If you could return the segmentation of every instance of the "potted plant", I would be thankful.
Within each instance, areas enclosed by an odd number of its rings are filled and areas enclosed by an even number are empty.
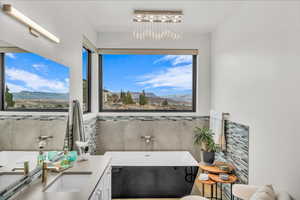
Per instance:
[[[219,147],[215,143],[213,137],[214,133],[208,128],[202,128],[196,127],[195,129],[194,142],[195,144],[200,145],[202,152],[202,158],[204,163],[208,165],[212,165],[214,162],[215,156],[215,152],[218,151]]]

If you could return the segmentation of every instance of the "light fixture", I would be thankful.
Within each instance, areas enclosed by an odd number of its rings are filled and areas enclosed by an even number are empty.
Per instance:
[[[183,15],[182,11],[168,10],[135,10],[134,12],[133,21],[136,26],[133,32],[133,37],[138,40],[147,40],[145,39],[154,40],[177,40],[182,38],[182,33],[179,33],[176,29],[179,24],[183,22]]]
[[[19,21],[29,27],[29,32],[35,36],[38,36],[37,32],[38,33],[43,36],[56,43],[60,43],[60,39],[51,33],[26,16],[24,15],[16,9],[9,4],[4,4],[2,8],[3,12],[13,17]]]

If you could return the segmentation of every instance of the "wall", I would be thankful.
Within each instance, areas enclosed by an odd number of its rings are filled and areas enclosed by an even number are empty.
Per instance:
[[[300,41],[299,37],[300,33],[300,2],[294,1],[277,2],[271,1],[267,3],[261,2],[245,3],[239,12],[218,27],[212,37],[212,108],[218,110],[231,113],[231,121],[242,123],[250,126],[250,184],[274,184],[276,188],[289,191],[296,199],[300,199],[299,187],[300,183],[300,155],[299,144],[300,136],[299,132],[300,96],[299,89],[300,81],[299,77],[300,71],[299,64]]]
[[[2,131],[0,133],[0,151],[7,150],[23,150],[27,151],[32,150],[37,150],[38,136],[53,136],[53,139],[49,140],[47,143],[45,150],[62,150],[63,148],[66,130],[68,116],[65,114],[61,114],[59,113],[50,115],[41,113],[35,113],[33,114],[13,114],[15,115],[8,114],[4,114],[0,115],[0,126]],[[96,114],[89,114],[83,116],[83,124],[86,136],[89,141],[90,151],[92,154],[96,154],[96,121],[97,119]]]
[[[197,69],[198,78],[197,79],[197,115],[207,116],[209,114],[210,106],[210,34],[192,34],[186,33],[183,35],[184,39],[176,41],[170,41],[166,40],[160,41],[151,41],[147,40],[143,41],[133,39],[131,33],[119,33],[99,33],[98,38],[97,46],[100,48],[156,48],[179,49],[198,49],[199,53],[197,63],[198,64]]]
[[[102,154],[108,151],[150,151],[148,150],[161,151],[173,150],[182,151],[190,151],[196,159],[200,161],[200,151],[199,147],[193,144],[194,129],[196,126],[201,127],[208,126],[208,117],[182,116],[107,116],[99,116],[97,124],[97,153]],[[154,141],[148,144],[146,144],[140,137],[146,135],[154,137]]]

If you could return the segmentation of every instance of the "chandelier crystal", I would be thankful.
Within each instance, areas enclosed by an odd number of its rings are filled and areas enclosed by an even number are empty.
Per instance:
[[[135,10],[134,13],[133,21],[135,25],[135,29],[133,32],[133,38],[139,40],[178,40],[182,38],[182,33],[176,31],[178,26],[183,20],[183,15],[182,11],[159,11],[147,10],[149,11],[143,10]]]

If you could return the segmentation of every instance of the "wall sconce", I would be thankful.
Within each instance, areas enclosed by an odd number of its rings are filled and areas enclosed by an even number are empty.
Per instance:
[[[16,9],[9,4],[4,4],[2,8],[3,12],[10,16],[11,16],[27,26],[28,26],[29,30],[30,33],[37,37],[40,35],[38,34],[42,35],[52,41],[56,43],[60,43],[60,39],[42,27],[26,16],[24,15]]]

